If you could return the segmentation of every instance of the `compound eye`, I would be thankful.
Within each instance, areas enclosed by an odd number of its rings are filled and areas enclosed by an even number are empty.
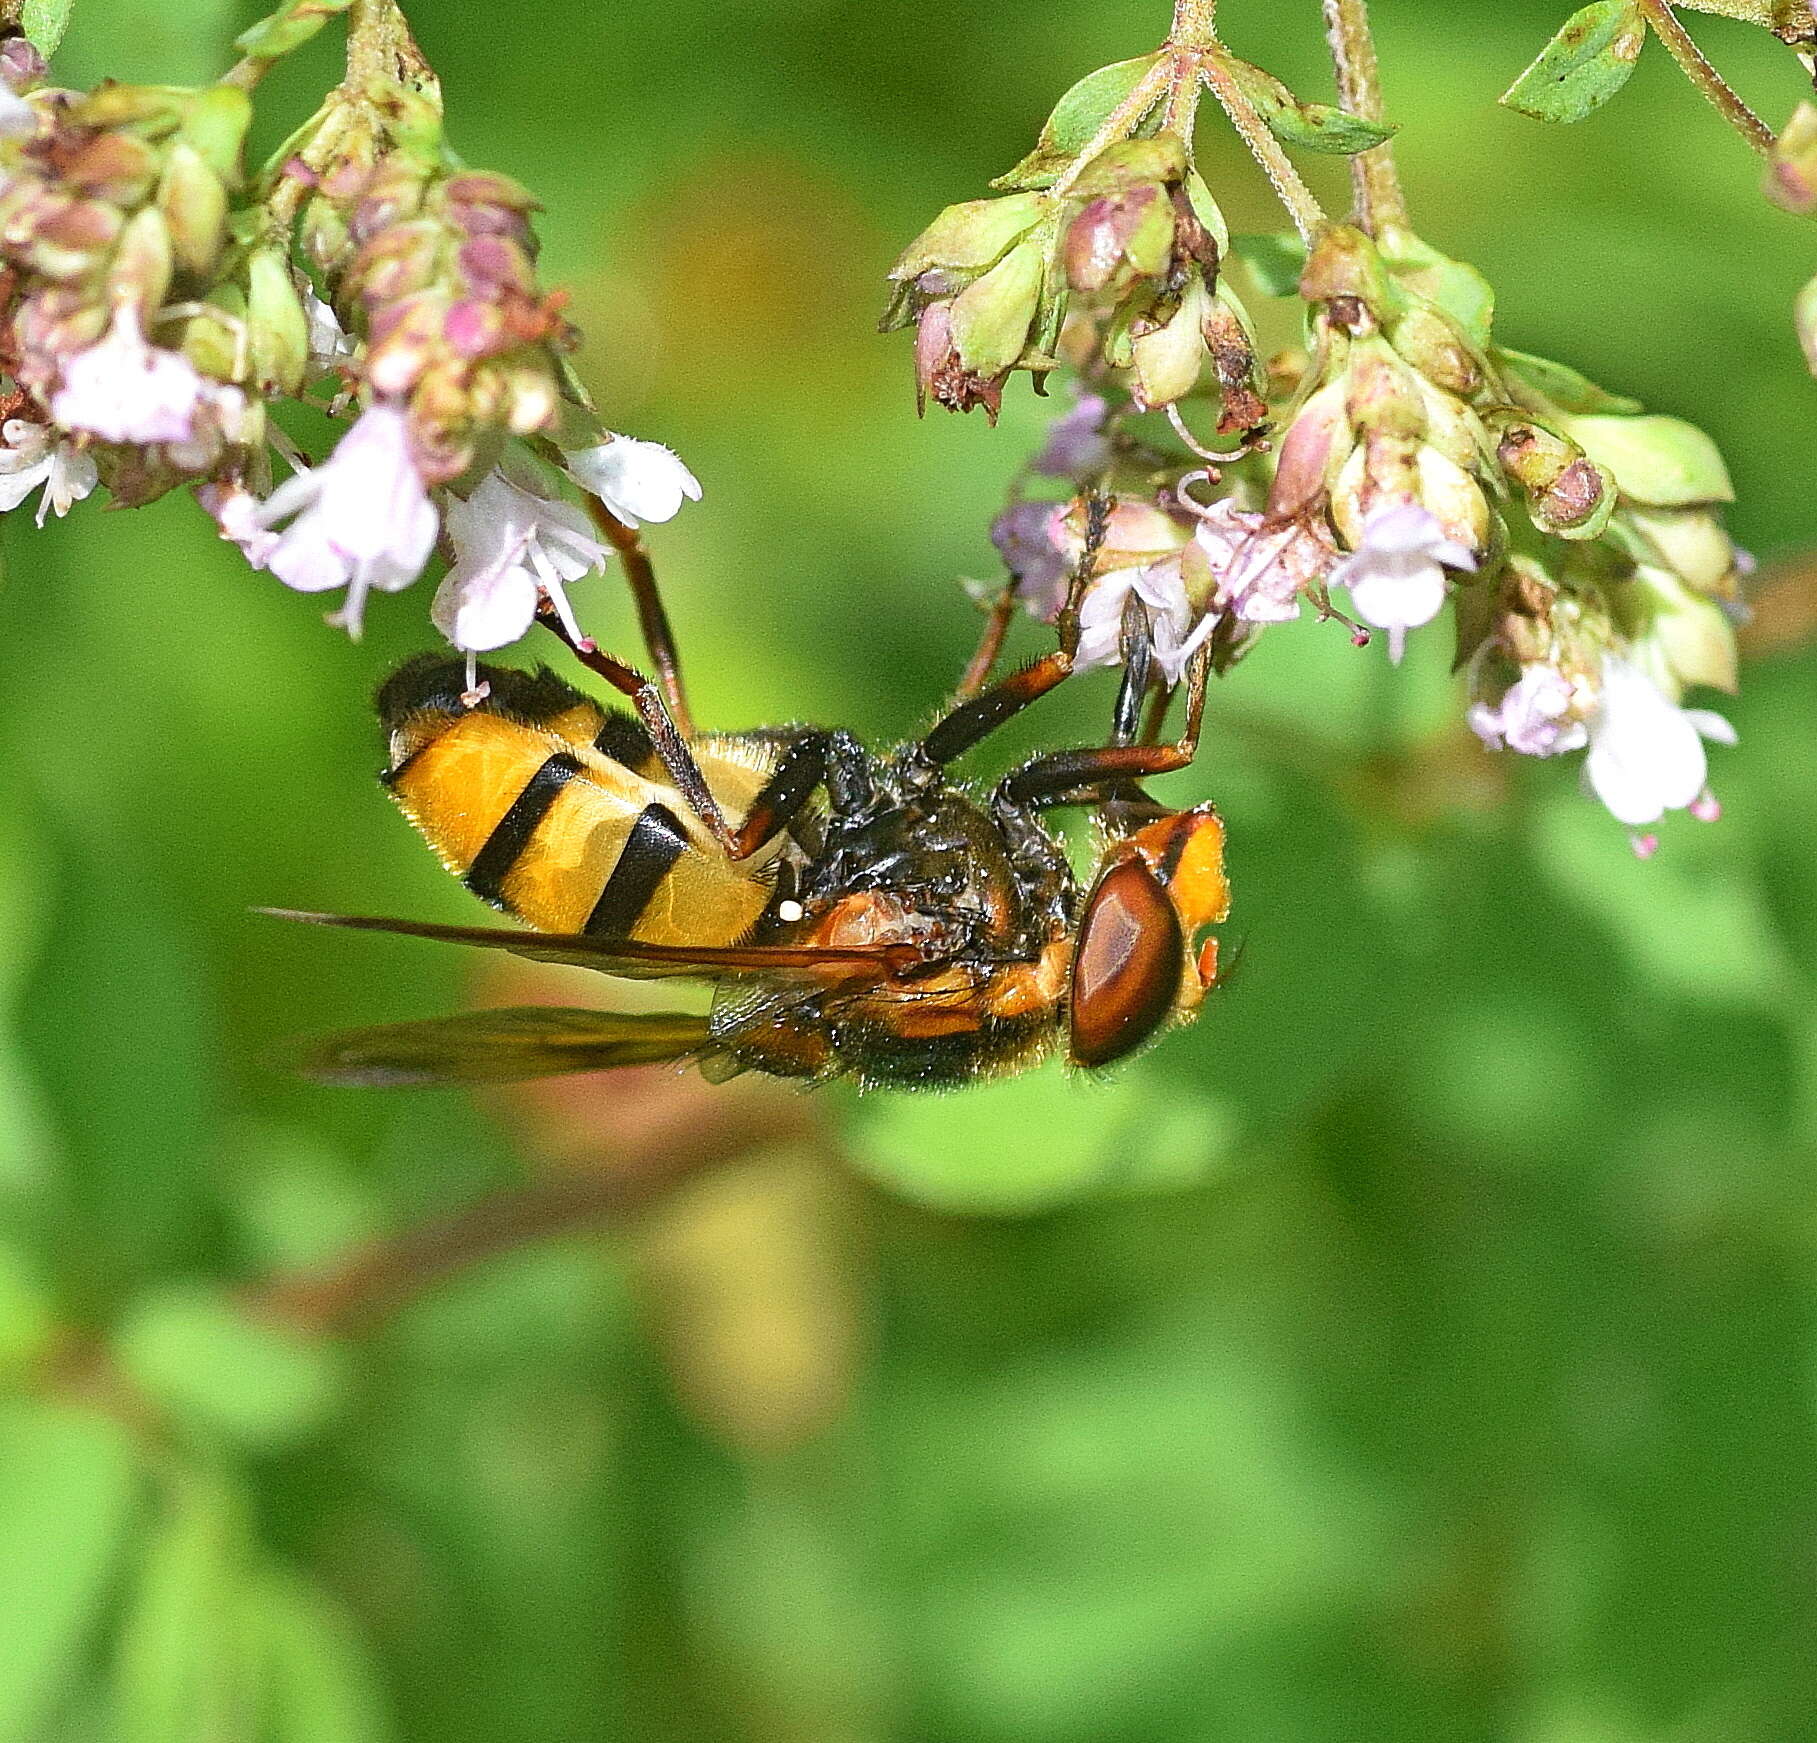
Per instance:
[[[1185,967],[1185,942],[1178,914],[1165,889],[1139,857],[1121,859],[1103,875],[1087,900],[1074,957],[1070,1005],[1071,1054],[1076,1063],[1096,1068],[1127,1055],[1150,1037],[1174,1008]]]

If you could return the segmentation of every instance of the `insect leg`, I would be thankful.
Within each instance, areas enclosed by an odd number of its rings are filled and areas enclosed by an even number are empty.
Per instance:
[[[628,698],[648,733],[659,760],[685,801],[723,850],[732,854],[736,840],[696,763],[685,738],[671,716],[656,683],[588,641],[576,643],[551,606],[544,605],[538,612],[538,620],[560,638],[582,664]]]
[[[924,737],[923,748],[934,763],[944,765],[962,755],[1010,718],[1070,677],[1079,641],[1079,607],[1106,534],[1110,509],[1108,498],[1094,496],[1088,500],[1085,547],[1072,575],[1067,599],[1054,623],[1060,647],[980,693],[960,702]]]
[[[661,597],[649,551],[638,531],[618,520],[589,492],[586,498],[586,509],[604,538],[618,553],[638,616],[641,634],[665,701],[669,717],[682,737],[692,737],[696,730],[686,694],[673,631]]]
[[[955,695],[955,702],[969,701],[981,694],[988,682],[1002,648],[1015,605],[1015,581],[1007,582],[991,605],[979,643]]]
[[[1014,804],[1048,805],[1069,802],[1079,789],[1105,784],[1114,798],[1122,784],[1188,767],[1196,754],[1202,728],[1208,659],[1203,649],[1194,659],[1188,675],[1187,719],[1182,737],[1177,743],[1155,745],[1122,743],[1043,754],[1033,758],[1006,777],[997,790],[1000,797]]]

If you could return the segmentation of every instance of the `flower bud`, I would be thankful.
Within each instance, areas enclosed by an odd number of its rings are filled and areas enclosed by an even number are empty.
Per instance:
[[[1805,100],[1799,104],[1769,154],[1765,180],[1765,197],[1787,211],[1800,215],[1817,214],[1817,105]]]
[[[218,84],[196,92],[188,104],[179,131],[180,142],[193,151],[222,183],[231,187],[239,184],[241,153],[253,114],[250,96],[237,86]]]
[[[306,311],[285,251],[271,245],[254,249],[247,261],[246,325],[248,358],[253,383],[263,394],[296,394],[303,382],[309,357],[309,329]]]
[[[1452,324],[1430,304],[1414,303],[1391,327],[1389,336],[1395,352],[1424,378],[1450,394],[1468,398],[1480,387],[1482,377],[1476,358]]]
[[[1536,422],[1518,421],[1507,425],[1496,452],[1504,475],[1527,495],[1529,514],[1537,530],[1566,538],[1582,539],[1598,536],[1607,526],[1617,498],[1613,479],[1590,459],[1577,444]]]
[[[1350,454],[1356,440],[1346,412],[1344,385],[1341,380],[1330,382],[1311,396],[1295,416],[1280,444],[1276,469],[1267,504],[1269,519],[1276,522],[1300,518],[1323,502]]]
[[[994,265],[1044,217],[1048,203],[1042,193],[1028,193],[966,202],[946,208],[903,252],[888,276],[901,285],[935,269],[959,275],[980,275]]]
[[[1720,600],[1732,600],[1737,596],[1735,548],[1715,512],[1705,509],[1647,509],[1628,505],[1623,510],[1614,528],[1625,549],[1637,562],[1670,570],[1695,592]]]
[[[1345,379],[1347,415],[1358,432],[1400,436],[1424,436],[1427,420],[1417,378],[1386,342],[1376,336],[1359,340],[1352,350]]]
[[[247,346],[242,342],[246,318],[246,297],[240,285],[228,283],[216,287],[183,326],[180,349],[200,373],[221,381],[233,380],[245,366]]]
[[[1810,370],[1817,376],[1817,278],[1813,278],[1799,293],[1794,304],[1795,327]]]
[[[1733,623],[1717,603],[1686,588],[1679,578],[1665,570],[1643,565],[1617,596],[1618,617],[1636,645],[1652,654],[1671,676],[1677,690],[1704,685],[1734,693],[1738,686],[1738,653]]]
[[[1213,304],[1201,278],[1195,275],[1182,293],[1174,312],[1163,322],[1131,335],[1132,394],[1140,409],[1153,409],[1177,402],[1196,386],[1205,364],[1204,325]]]
[[[1157,279],[1164,275],[1173,256],[1175,213],[1164,189],[1153,184],[1114,194],[1103,194],[1089,202],[1067,229],[1061,255],[1070,285],[1086,295],[1107,291],[1121,296],[1142,279]]]
[[[1028,240],[1016,245],[992,268],[968,286],[953,301],[951,313],[951,342],[962,366],[973,374],[990,378],[1011,368],[1022,357],[1040,302],[1045,269],[1044,250],[1038,241]]]
[[[109,303],[129,302],[139,311],[142,324],[147,324],[166,299],[173,272],[173,254],[170,234],[162,214],[151,206],[136,212],[123,231],[108,273],[107,292]]]
[[[1257,354],[1255,337],[1242,303],[1226,282],[1219,281],[1204,320],[1203,335],[1222,398],[1222,409],[1217,429],[1223,434],[1255,429],[1267,421],[1266,383]]]
[[[180,140],[171,145],[156,203],[169,233],[176,268],[190,279],[205,282],[217,267],[226,239],[228,189],[196,148]]]
[[[1683,420],[1661,415],[1591,415],[1560,419],[1563,429],[1590,457],[1612,474],[1625,499],[1648,506],[1673,507],[1733,501],[1733,489],[1721,455],[1707,435]]]

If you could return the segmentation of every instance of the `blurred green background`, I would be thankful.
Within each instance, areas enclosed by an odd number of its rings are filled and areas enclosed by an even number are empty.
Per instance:
[[[1766,1743],[1817,1735],[1817,656],[1784,635],[1747,672],[1738,751],[1715,753],[1721,825],[1675,820],[1645,866],[1561,764],[1510,767],[1467,741],[1437,635],[1399,673],[1310,622],[1277,632],[1214,696],[1204,756],[1170,791],[1218,799],[1229,821],[1241,971],[1201,1020],[1104,1086],[1044,1074],[941,1100],[701,1090],[645,1073],[491,1103],[300,1088],[264,1063],[284,1036],[445,1010],[476,993],[462,960],[405,942],[286,931],[246,912],[256,902],[468,919],[469,905],[382,798],[368,694],[397,658],[431,642],[426,588],[375,602],[362,646],[323,629],[320,605],[242,567],[186,499],[4,530],[0,805],[0,1743],[1336,1743]],[[976,634],[955,577],[995,572],[985,530],[1043,418],[1021,385],[1002,421],[914,418],[907,342],[873,335],[883,269],[925,218],[1011,164],[1074,76],[1159,40],[1161,0],[618,0],[410,0],[464,154],[541,192],[548,279],[573,286],[587,374],[614,426],[676,445],[707,495],[654,539],[706,724],[833,720],[885,743],[929,718]],[[1788,329],[1814,234],[1759,201],[1755,167],[1653,48],[1628,93],[1587,125],[1553,132],[1492,106],[1568,8],[1561,0],[1379,0],[1389,95],[1419,227],[1498,285],[1501,336],[1712,428],[1733,462],[1737,537],[1769,560],[1817,546],[1816,399]],[[254,10],[212,0],[78,0],[65,79],[204,77]],[[1311,94],[1328,91],[1312,0],[1226,0],[1229,40]],[[511,1209],[609,1196],[643,1169],[651,1208],[622,1227],[451,1263],[509,1235]],[[1736,26],[1697,30],[1776,122],[1798,94],[1791,57]],[[450,1269],[390,1293],[342,1259],[472,1205],[504,1205],[390,1252]],[[1279,228],[1258,174],[1208,124],[1204,163],[1237,228]],[[998,751],[1090,738],[1108,703],[1103,677],[1051,701]],[[266,86],[272,137],[335,75],[326,38]],[[581,596],[588,624],[630,647],[629,610],[607,581]],[[365,1278],[371,1312],[334,1316],[334,1277]]]

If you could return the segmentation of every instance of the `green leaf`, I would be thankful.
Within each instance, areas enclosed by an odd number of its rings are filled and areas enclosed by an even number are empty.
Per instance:
[[[1637,0],[1595,0],[1574,14],[1500,100],[1502,104],[1536,119],[1562,123],[1579,122],[1612,98],[1628,82],[1646,40],[1647,24]]]
[[[348,1375],[338,1347],[255,1317],[214,1289],[178,1284],[141,1297],[115,1334],[114,1351],[124,1370],[158,1402],[196,1428],[259,1451],[290,1445],[318,1428],[337,1409],[346,1391]]]
[[[256,1612],[269,1660],[268,1716],[272,1743],[384,1743],[391,1734],[384,1691],[366,1647],[346,1612],[325,1593],[286,1572],[267,1570],[256,1584]]]
[[[1278,78],[1235,56],[1221,55],[1217,60],[1260,114],[1269,131],[1285,146],[1333,155],[1352,155],[1383,143],[1399,131],[1395,125],[1376,123],[1326,104],[1300,101]]]
[[[1239,235],[1234,240],[1234,250],[1249,269],[1259,289],[1266,295],[1276,297],[1296,297],[1307,254],[1305,242],[1294,231],[1276,233]]]
[[[1055,1061],[1038,1070],[971,1087],[959,1095],[874,1097],[861,1104],[853,1130],[854,1157],[862,1169],[910,1199],[948,1211],[976,1215],[1023,1215],[1088,1197],[1124,1195],[1194,1184],[1223,1163],[1233,1143],[1233,1121],[1221,1102],[1173,1083],[1163,1091],[1151,1072],[1139,1066],[1104,1081],[1088,1081]]]
[[[1608,392],[1568,366],[1549,359],[1503,347],[1496,347],[1494,360],[1563,411],[1577,414],[1604,413],[1631,415],[1644,410],[1641,401]]]
[[[993,187],[1011,192],[1049,187],[1091,141],[1110,117],[1160,64],[1164,50],[1152,54],[1102,67],[1075,83],[1059,101],[1042,130],[1036,148],[1011,171],[992,182]],[[1136,117],[1129,131],[1133,134],[1141,118]]]
[[[301,46],[315,36],[330,18],[347,10],[351,0],[290,0],[285,4],[236,38],[235,46],[247,57],[259,59],[276,59]]]
[[[118,1640],[112,1688],[115,1738],[121,1743],[188,1743],[199,1737],[226,1738],[253,1734],[259,1702],[259,1663],[248,1636],[244,1599],[248,1536],[241,1502],[217,1483],[181,1474],[173,1483],[168,1512],[155,1529]]]
[[[0,1743],[36,1743],[50,1735],[49,1717],[83,1667],[85,1649],[108,1603],[137,1511],[139,1490],[134,1453],[125,1430],[111,1421],[50,1405],[15,1400],[0,1409],[0,1616],[6,1617],[4,1647],[0,1651]]]
[[[74,0],[25,0],[19,15],[20,26],[28,39],[46,59],[50,58],[60,44],[67,29]]]

